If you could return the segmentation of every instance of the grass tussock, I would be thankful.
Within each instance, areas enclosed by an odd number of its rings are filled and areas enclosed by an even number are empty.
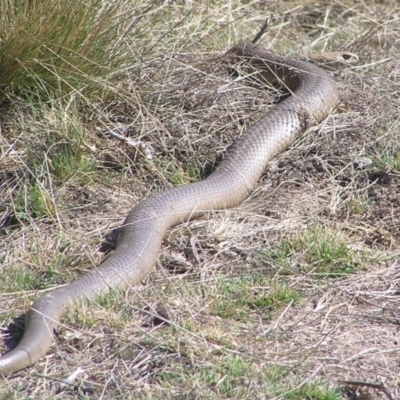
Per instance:
[[[267,18],[269,26],[259,43],[281,53],[303,58],[325,50],[343,50],[359,54],[359,65],[331,73],[338,84],[341,102],[333,114],[271,163],[249,199],[236,209],[217,212],[209,210],[203,218],[181,224],[167,233],[155,271],[141,286],[69,307],[48,356],[27,370],[0,380],[0,398],[206,399],[345,400],[359,398],[374,400],[398,389],[398,343],[400,208],[398,69],[399,13],[396,2],[321,2],[277,1],[182,2],[120,0],[110,1],[0,1],[0,177],[0,322],[0,354],[15,344],[21,332],[21,317],[36,296],[98,265],[114,240],[113,230],[140,199],[171,187],[205,178],[215,168],[230,143],[265,113],[275,94],[251,81],[231,81],[224,54],[233,44],[253,38]]]
[[[81,96],[89,96],[100,95],[113,90],[110,80],[111,76],[121,69],[126,68],[129,60],[131,65],[141,53],[132,51],[132,44],[135,40],[139,42],[148,35],[147,26],[141,21],[144,17],[150,25],[156,24],[155,20],[151,22],[151,13],[157,9],[161,3],[153,2],[146,4],[136,1],[125,1],[105,2],[100,0],[78,1],[51,1],[16,2],[5,0],[0,3],[1,14],[0,19],[0,91],[2,98],[10,94],[15,93],[26,98],[51,100],[55,96],[62,98],[72,92]]]

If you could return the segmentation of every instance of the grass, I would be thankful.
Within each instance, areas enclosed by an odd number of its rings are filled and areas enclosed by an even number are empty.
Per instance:
[[[206,365],[198,367],[193,366],[189,371],[178,364],[170,366],[169,370],[161,372],[157,378],[161,385],[172,390],[179,386],[180,392],[195,396],[199,392],[195,389],[200,389],[202,394],[210,399],[225,398],[250,398],[254,386],[262,387],[266,396],[280,396],[286,400],[300,399],[321,400],[340,400],[340,392],[336,389],[330,388],[320,382],[316,381],[304,384],[293,390],[287,390],[282,383],[282,378],[288,375],[283,369],[269,365],[262,366],[238,356],[232,355],[211,365]],[[296,377],[291,379],[295,381]]]
[[[252,275],[230,279],[219,279],[216,285],[213,303],[211,307],[211,313],[224,318],[231,318],[246,319],[252,311],[263,311],[269,314],[289,304],[295,304],[300,296],[295,291],[288,287],[283,282],[273,281],[266,275]]]
[[[64,1],[0,2],[0,242],[1,354],[19,333],[9,325],[43,292],[68,281],[99,264],[104,255],[109,234],[139,199],[173,186],[203,179],[212,171],[231,142],[264,114],[269,100],[267,90],[230,82],[224,52],[235,43],[252,38],[271,14],[268,29],[260,43],[279,52],[300,57],[324,50],[344,50],[359,53],[361,65],[335,73],[342,102],[329,118],[273,161],[250,198],[238,208],[217,213],[210,209],[205,217],[179,225],[167,234],[154,272],[140,286],[68,307],[50,353],[34,366],[0,381],[0,398],[203,399],[283,399],[334,400],[356,395],[358,387],[343,387],[343,380],[376,382],[378,374],[393,391],[397,388],[398,357],[397,330],[400,205],[398,201],[399,186],[397,100],[397,73],[398,11],[394,5],[360,2],[302,3],[295,0],[267,5],[254,1],[208,2]],[[58,393],[57,385],[80,368],[73,382]],[[369,388],[364,395],[370,400],[381,398],[383,393]],[[132,146],[112,138],[113,131],[137,143]]]
[[[315,382],[313,383],[304,385],[301,388],[289,393],[285,397],[285,399],[290,400],[301,400],[305,399],[316,400],[339,400],[342,398],[340,392],[337,390],[325,387],[319,382]]]
[[[399,149],[395,149],[392,151],[386,152],[380,155],[380,156],[376,161],[377,166],[378,164],[378,170],[380,170],[385,169],[385,168],[394,173],[400,173],[400,151]]]
[[[86,2],[72,1],[55,1],[50,4],[46,1],[24,2],[17,3],[4,0],[0,5],[2,12],[0,23],[1,30],[0,87],[3,98],[11,92],[28,98],[41,100],[49,96],[49,101],[55,95],[63,96],[71,92],[83,95],[103,93],[109,76],[125,64],[128,45],[123,39],[135,26],[134,20],[140,20],[144,7],[139,7],[137,3],[121,1],[106,4],[99,0],[90,0]]]
[[[96,168],[96,162],[90,150],[84,142],[86,135],[83,124],[77,120],[77,113],[72,111],[68,114],[59,115],[60,109],[54,108],[47,110],[45,106],[36,106],[35,110],[30,112],[25,110],[23,118],[13,127],[34,132],[35,137],[33,143],[24,151],[24,155],[20,158],[21,164],[20,169],[23,179],[16,184],[18,188],[15,192],[14,209],[15,217],[20,220],[29,221],[30,217],[37,218],[55,218],[62,204],[62,192],[64,188],[73,185],[84,186],[91,182],[91,177]]]
[[[337,231],[336,233],[327,227],[318,225],[308,228],[307,231],[290,238],[283,237],[280,242],[274,248],[266,250],[262,249],[260,253],[261,258],[265,257],[282,265],[286,265],[289,271],[294,262],[301,273],[310,273],[316,277],[322,278],[339,276],[354,273],[359,269],[365,268],[365,266],[368,261],[368,256],[362,252],[357,252],[351,249],[344,241],[337,237]]]

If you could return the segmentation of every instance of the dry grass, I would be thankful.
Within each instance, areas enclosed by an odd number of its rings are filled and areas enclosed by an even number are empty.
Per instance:
[[[144,58],[119,72],[113,91],[103,102],[89,101],[85,107],[60,98],[49,107],[15,99],[2,113],[0,144],[0,232],[2,352],[18,338],[18,329],[8,330],[9,323],[25,311],[37,295],[76,276],[102,260],[105,238],[133,205],[148,194],[207,176],[228,145],[265,112],[268,94],[260,88],[231,84],[223,54],[232,44],[253,37],[268,15],[272,20],[261,43],[281,53],[303,56],[323,50],[345,50],[360,54],[360,65],[335,73],[342,101],[337,110],[324,122],[273,161],[250,198],[234,210],[214,212],[169,231],[154,272],[143,285],[67,311],[51,351],[40,363],[0,381],[0,398],[193,399],[389,399],[383,390],[342,383],[346,381],[382,383],[396,395],[399,383],[400,185],[399,66],[400,14],[396,2],[355,1],[304,2],[242,1],[227,2],[177,2],[161,9],[163,17],[156,20],[159,34]],[[127,147],[109,136],[111,131],[138,140],[136,147]],[[60,391],[60,383],[80,367],[84,369],[72,383]],[[67,167],[55,170],[55,159]]]

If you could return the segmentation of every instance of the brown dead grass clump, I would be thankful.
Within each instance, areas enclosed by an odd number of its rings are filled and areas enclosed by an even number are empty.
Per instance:
[[[155,271],[141,286],[69,309],[57,333],[52,351],[36,365],[0,381],[0,398],[205,399],[382,399],[397,395],[399,380],[400,188],[399,65],[400,15],[396,2],[355,1],[312,2],[238,1],[226,2],[177,2],[160,9],[165,18],[157,18],[160,35],[141,59],[112,76],[113,90],[102,99],[71,107],[62,102],[38,108],[19,99],[8,105],[1,122],[0,151],[0,246],[2,354],[18,337],[18,328],[10,333],[9,324],[27,309],[36,296],[100,263],[113,228],[117,227],[128,210],[145,196],[176,185],[201,179],[210,173],[231,142],[263,114],[276,94],[257,86],[231,82],[223,53],[239,41],[251,39],[268,17],[268,28],[260,43],[280,53],[305,58],[324,50],[344,50],[359,54],[358,65],[334,72],[342,101],[335,112],[272,162],[251,197],[234,210],[214,212],[174,228],[167,234]],[[75,169],[55,168],[54,155],[57,150],[67,151]],[[59,132],[59,140],[46,149],[46,132]],[[115,139],[118,134],[133,141],[132,147]],[[68,385],[61,382],[79,370]],[[32,175],[39,184],[31,186]]]

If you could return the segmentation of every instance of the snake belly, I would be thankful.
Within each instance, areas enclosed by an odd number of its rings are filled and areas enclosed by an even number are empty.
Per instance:
[[[271,109],[229,148],[223,160],[212,174],[202,181],[172,188],[162,193],[151,196],[144,200],[134,207],[125,220],[120,232],[115,252],[99,266],[68,284],[43,295],[34,302],[27,314],[24,334],[19,344],[12,350],[0,357],[0,374],[5,375],[22,369],[36,362],[47,353],[52,343],[54,329],[58,324],[66,305],[71,302],[84,298],[89,299],[106,294],[111,290],[120,290],[136,284],[149,274],[155,263],[166,231],[173,226],[210,210],[226,209],[240,204],[249,194],[256,184],[269,161],[292,143],[311,126],[323,120],[338,105],[338,94],[335,82],[327,73],[318,67],[306,62],[278,56],[255,44],[245,44],[233,47],[226,54],[234,62],[243,61],[246,69],[273,84],[285,87],[290,95]]]

